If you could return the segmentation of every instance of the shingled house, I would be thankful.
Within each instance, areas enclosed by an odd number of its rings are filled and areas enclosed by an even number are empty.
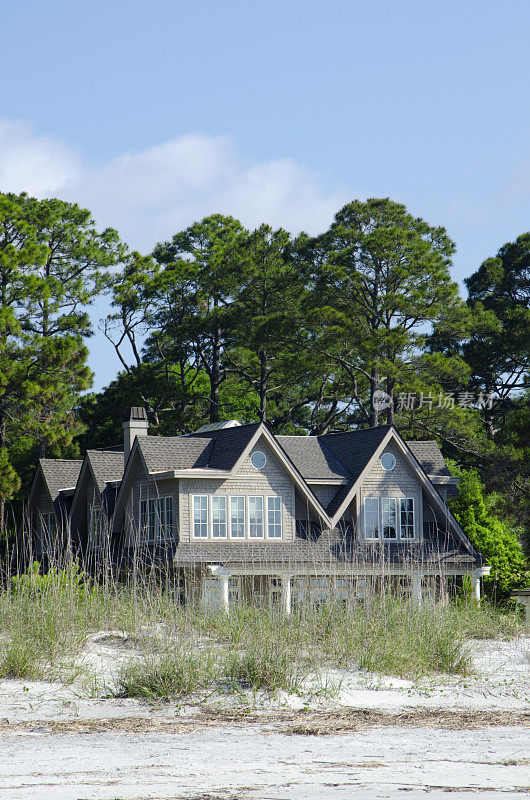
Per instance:
[[[55,550],[66,545],[85,558],[96,558],[105,552],[126,570],[136,563],[166,564],[180,576],[184,597],[199,596],[206,603],[229,606],[231,599],[241,598],[280,603],[288,613],[292,603],[308,597],[325,599],[333,589],[333,597],[362,598],[370,585],[391,584],[420,601],[424,592],[444,597],[448,582],[461,575],[471,575],[477,597],[480,592],[480,577],[490,571],[449,510],[445,500],[457,491],[458,480],[451,475],[436,442],[405,442],[394,427],[387,426],[315,436],[274,436],[264,424],[240,424],[235,420],[203,427],[193,434],[171,437],[149,436],[145,409],[134,408],[124,426],[124,448],[88,451],[83,462],[40,461],[28,502],[35,538],[44,556],[50,552],[49,537],[55,535]]]

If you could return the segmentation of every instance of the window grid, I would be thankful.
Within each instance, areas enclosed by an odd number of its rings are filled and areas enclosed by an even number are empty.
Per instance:
[[[190,495],[192,526],[192,539],[225,539],[229,537],[234,540],[253,539],[283,539],[282,496],[272,496]]]
[[[193,530],[194,538],[208,538],[208,495],[195,495],[193,498]]]
[[[230,536],[234,539],[244,539],[246,535],[245,510],[245,496],[230,496]]]
[[[281,500],[280,496],[270,497],[267,497],[267,533],[269,538],[282,538],[282,523]]]
[[[396,498],[382,498],[381,508],[382,510],[382,523],[383,539],[388,540],[393,540],[397,539],[397,525]]]
[[[140,539],[145,542],[157,542],[164,541],[171,538],[173,530],[173,500],[172,496],[163,496],[165,497],[142,498],[139,502],[139,517]]]
[[[364,502],[365,522],[365,538],[369,540],[375,540],[379,539],[379,499],[367,497]]]
[[[365,497],[364,502],[364,532],[366,540],[379,540],[381,531],[383,540],[410,540],[415,538],[415,514],[413,498],[381,498]]]
[[[249,538],[264,538],[264,524],[263,501],[263,496],[248,496]]]
[[[413,498],[402,498],[400,501],[400,535],[401,539],[414,539],[414,502]]]
[[[212,534],[213,538],[227,538],[227,525],[226,496],[218,495],[220,496],[212,496],[211,500],[212,506]]]

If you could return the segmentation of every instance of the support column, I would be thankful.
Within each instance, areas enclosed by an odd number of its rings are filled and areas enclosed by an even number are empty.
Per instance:
[[[228,615],[229,611],[229,584],[230,572],[224,567],[220,565],[209,565],[209,568],[213,576],[217,578],[219,582],[219,594],[220,606]]]
[[[220,575],[219,578],[220,600],[220,606],[228,615],[229,611],[229,574],[225,575]]]
[[[413,602],[416,607],[420,608],[422,604],[422,574],[419,572],[417,572],[412,575],[411,582],[411,593]]]
[[[485,566],[474,569],[471,576],[472,592],[472,596],[476,602],[480,602],[481,596],[480,578],[489,575],[491,570],[491,566]]]
[[[281,593],[282,609],[285,615],[288,616],[291,614],[291,575],[281,575]]]

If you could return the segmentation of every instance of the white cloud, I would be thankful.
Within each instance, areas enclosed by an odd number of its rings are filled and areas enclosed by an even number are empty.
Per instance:
[[[76,202],[90,210],[100,225],[116,227],[125,241],[134,247],[147,252],[158,241],[165,239],[194,221],[215,212],[236,216],[249,228],[264,222],[296,232],[303,229],[315,233],[326,228],[334,214],[347,199],[345,193],[325,190],[321,177],[288,158],[251,164],[242,157],[229,137],[191,133],[137,152],[126,152],[100,165],[86,163],[73,148],[55,138],[36,135],[25,122],[0,121],[0,186],[5,191],[25,191],[40,197],[53,195]]]
[[[54,137],[36,135],[29,124],[24,121],[0,119],[0,187],[2,191],[20,192],[25,191],[29,194],[40,197],[48,193],[58,192],[69,182],[78,178],[81,172],[81,161],[75,150],[64,142]]]

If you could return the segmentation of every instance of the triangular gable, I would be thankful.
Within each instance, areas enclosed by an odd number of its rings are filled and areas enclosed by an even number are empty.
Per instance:
[[[139,463],[147,475],[150,475],[140,444],[144,440],[144,436],[140,438],[136,437],[127,461],[119,490],[115,502],[112,526],[113,530],[115,524],[121,521],[121,517],[134,472],[136,464]]]
[[[304,496],[317,514],[327,526],[331,526],[331,521],[325,509],[287,454],[263,422],[258,427],[234,465],[231,473],[236,473],[239,469],[261,437],[263,437],[299,490]]]
[[[84,481],[87,476],[91,478],[99,498],[101,501],[101,495],[94,472],[87,452],[85,456],[77,482],[70,513],[72,520],[77,510],[77,506],[80,501]]]
[[[475,549],[456,519],[442,499],[423,468],[395,428],[391,427],[387,432],[354,483],[349,488],[332,517],[332,527],[335,527],[369,473],[374,463],[382,454],[390,441],[394,442],[417,476],[420,482],[431,498],[440,512],[448,518],[451,526],[471,554],[478,556],[480,555]]]
[[[57,518],[55,506],[44,472],[42,465],[39,460],[28,495],[28,507],[35,505],[36,510],[36,502],[38,499],[38,494],[36,498],[34,497],[40,482],[44,488],[54,512]]]

